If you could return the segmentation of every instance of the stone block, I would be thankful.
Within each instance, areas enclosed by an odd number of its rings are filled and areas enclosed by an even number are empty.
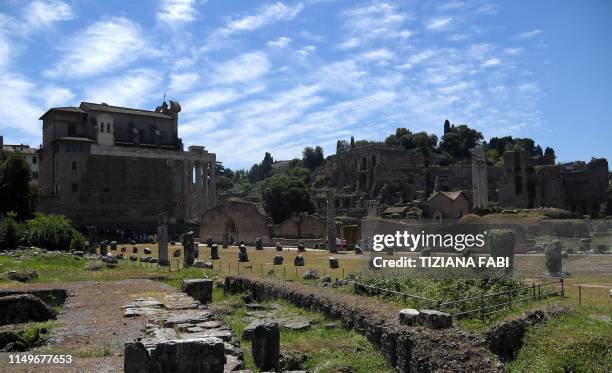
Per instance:
[[[56,314],[54,310],[45,303],[39,298],[31,294],[17,294],[0,297],[0,325],[14,324],[28,322],[38,322],[56,318]]]
[[[278,323],[263,323],[256,326],[251,339],[252,343],[252,354],[255,365],[262,371],[275,370],[279,368],[280,348],[280,329]]]
[[[276,265],[282,265],[284,260],[283,256],[279,255],[277,255],[274,257],[273,264]]]
[[[418,324],[418,321],[420,316],[420,312],[418,310],[409,308],[407,309],[402,309],[399,314],[399,317],[400,323],[409,326],[414,326]]]
[[[452,317],[447,313],[442,312],[435,310],[420,310],[420,313],[418,319],[419,324],[428,327],[432,329],[439,329],[448,328],[452,326]]]
[[[213,285],[213,280],[207,279],[192,279],[188,280],[183,280],[182,287],[182,291],[184,292],[198,301],[203,304],[211,303],[212,299]]]

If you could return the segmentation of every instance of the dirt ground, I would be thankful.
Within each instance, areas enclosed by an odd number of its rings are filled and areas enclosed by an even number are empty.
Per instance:
[[[154,296],[176,292],[174,288],[158,282],[140,279],[100,283],[94,282],[43,284],[35,284],[20,286],[11,286],[10,290],[19,290],[60,288],[68,290],[69,295],[57,320],[57,327],[52,330],[47,346],[24,353],[27,354],[71,354],[74,362],[69,365],[29,364],[9,365],[9,355],[18,353],[0,353],[0,372],[119,372],[123,371],[123,343],[143,336],[144,318],[123,318],[122,306],[139,297]],[[105,349],[110,349],[110,356],[102,356]]]

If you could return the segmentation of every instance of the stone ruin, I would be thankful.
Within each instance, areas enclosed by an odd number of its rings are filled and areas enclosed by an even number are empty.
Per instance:
[[[145,337],[125,344],[124,355],[124,372],[129,373],[196,372],[229,372],[243,369],[243,354],[239,340],[225,323],[212,311],[186,294],[168,294],[162,302],[154,298],[140,298],[129,304],[124,306],[124,317],[135,317],[142,316],[146,318],[145,329]],[[195,280],[188,287],[199,284],[201,280]],[[203,287],[208,289],[208,283]]]
[[[255,249],[258,250],[263,250],[263,242],[262,238],[257,238],[255,241]]]
[[[280,329],[278,323],[263,323],[256,326],[253,332],[252,339],[252,354],[255,365],[262,371],[274,371],[279,368],[280,344]]]
[[[339,262],[337,258],[335,257],[330,257],[329,260],[329,265],[331,269],[335,269],[339,268]]]
[[[303,241],[299,241],[298,245],[297,246],[297,251],[300,252],[304,252],[305,250],[305,245]]]
[[[562,246],[560,240],[555,240],[548,244],[547,244],[544,250],[545,258],[545,262],[546,268],[550,276],[562,276]]]
[[[168,253],[168,222],[167,213],[163,212],[163,213],[158,214],[158,254],[159,264],[164,266],[168,266],[170,265]]]
[[[274,256],[273,265],[282,265],[284,260],[283,256],[279,255]]]
[[[239,247],[239,253],[238,260],[241,262],[248,262],[249,260],[247,252],[247,249],[244,243],[241,243]]]
[[[219,251],[218,244],[214,243],[215,244],[212,244],[210,248],[211,252],[210,260],[218,260],[220,259],[219,255]]]
[[[195,260],[197,247],[195,243],[192,230],[183,235],[182,243],[184,250],[184,266],[192,266]]]
[[[278,242],[277,242],[275,247],[276,249],[276,251],[283,251],[283,249],[282,245]]]
[[[305,261],[303,256],[301,255],[299,255],[295,257],[294,262],[294,266],[303,266],[305,265]]]

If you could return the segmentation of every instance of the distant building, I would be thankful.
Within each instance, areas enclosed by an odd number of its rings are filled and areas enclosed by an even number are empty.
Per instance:
[[[199,222],[203,213],[216,205],[215,167],[216,157],[201,146],[190,146],[188,151],[184,151],[182,141],[178,136],[178,113],[182,110],[177,101],[170,101],[169,105],[165,102],[153,111],[84,102],[78,107],[65,107],[51,108],[40,117],[43,122],[43,143],[40,155],[40,210],[47,213],[58,213],[68,216],[79,225],[93,225],[99,228],[147,231],[154,231],[157,223],[157,213],[166,212],[170,226]]]
[[[24,144],[17,145],[3,144],[3,140],[0,135],[0,149],[7,152],[17,152],[21,154],[29,164],[31,171],[31,184],[38,186],[39,182],[39,160],[38,149],[32,148],[28,145],[22,145]]]
[[[454,191],[452,192],[440,191],[435,193],[428,199],[428,206],[431,214],[440,213],[443,218],[452,219],[457,219],[470,212],[470,202],[463,191]]]

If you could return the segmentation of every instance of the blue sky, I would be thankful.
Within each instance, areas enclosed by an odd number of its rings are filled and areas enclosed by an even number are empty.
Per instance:
[[[182,104],[179,133],[186,145],[199,144],[216,153],[218,160],[235,169],[260,161],[267,150],[278,160],[299,156],[304,146],[323,145],[326,154],[333,154],[337,139],[382,140],[398,126],[441,134],[443,120],[467,124],[483,132],[486,138],[507,135],[534,138],[538,144],[555,147],[559,161],[588,160],[593,156],[612,158],[612,71],[612,1],[482,1],[478,0],[369,2],[324,0],[271,2],[207,0],[111,1],[77,0],[2,0],[0,23],[0,131],[7,143],[39,144],[42,138],[39,116],[52,106],[78,106],[81,101],[105,102],[114,105],[152,109],[160,103],[164,94]]]

